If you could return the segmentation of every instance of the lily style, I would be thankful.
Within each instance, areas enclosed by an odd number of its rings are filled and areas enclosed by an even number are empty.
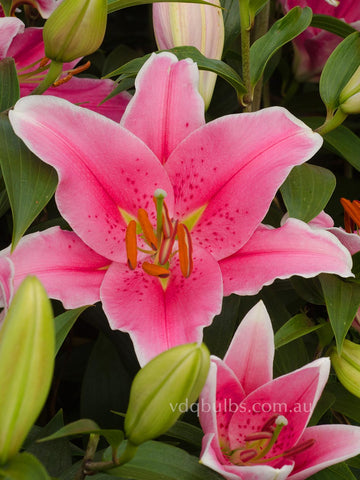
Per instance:
[[[312,27],[308,27],[305,31],[293,40],[293,44],[295,49],[294,70],[296,76],[299,81],[318,81],[323,68],[328,58],[337,45],[341,42],[342,38],[327,31]],[[356,29],[360,30],[360,3],[352,1],[341,1],[339,2],[319,0],[279,0],[285,12],[286,13],[297,5],[303,8],[307,6],[311,8],[314,14],[329,15],[342,20],[348,23]]]
[[[306,427],[328,379],[330,364],[329,358],[321,358],[295,371],[277,378],[272,379],[272,368],[274,353],[274,337],[270,318],[263,303],[259,301],[242,321],[223,360],[212,356],[209,376],[199,399],[200,422],[204,431],[201,462],[219,473],[228,480],[304,480],[324,468],[347,459],[360,453],[360,427],[348,425],[321,425]]]
[[[0,271],[6,303],[25,275],[30,272],[40,278],[51,297],[61,300],[67,309],[100,299],[111,328],[129,332],[141,365],[162,351],[177,345],[201,340],[203,330],[221,310],[223,295],[234,293],[245,295],[254,294],[277,278],[287,278],[294,274],[309,277],[324,271],[344,276],[351,276],[351,255],[331,233],[322,230],[316,231],[300,220],[290,219],[279,229],[260,224],[278,190],[293,166],[306,162],[320,147],[323,139],[283,108],[270,108],[259,112],[226,116],[206,124],[204,117],[204,102],[198,91],[198,68],[190,59],[179,61],[170,52],[151,56],[137,76],[136,91],[119,124],[89,110],[80,108],[62,99],[48,96],[22,98],[9,115],[15,132],[37,156],[57,170],[59,181],[55,198],[60,212],[74,231],[66,232],[56,228],[24,237],[13,253],[8,249],[0,254]]]
[[[24,24],[20,19],[13,17],[0,18],[0,61],[7,57],[14,58],[19,80],[21,96],[29,95],[46,75],[50,61],[45,56],[42,28],[25,28]],[[48,89],[47,94],[67,99],[74,103],[102,114],[114,120],[119,121],[131,97],[128,93],[122,93],[99,105],[112,91],[115,85],[114,81],[86,78],[77,78],[73,75],[84,70],[84,66],[76,67],[78,60],[64,66],[66,72],[59,80],[55,86]]]

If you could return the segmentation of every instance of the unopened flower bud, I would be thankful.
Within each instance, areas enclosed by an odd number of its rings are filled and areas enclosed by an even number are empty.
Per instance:
[[[107,14],[107,4],[106,0],[64,0],[56,9],[46,22],[43,31],[43,36],[45,47],[45,56],[58,63],[70,62],[80,57],[91,54],[99,48],[103,40],[106,28]]]
[[[0,465],[5,463],[8,459],[16,455],[42,408],[47,397],[52,378],[54,361],[55,339],[52,309],[50,302],[42,285],[36,277],[27,277],[19,287],[12,301],[0,331]]]
[[[192,403],[196,401],[205,383],[210,365],[210,358],[208,348],[203,344],[192,343],[178,346],[164,352],[153,359],[141,369],[135,377],[131,388],[129,404],[125,419],[125,430],[129,443],[135,446],[154,438],[164,433],[173,425],[184,410],[183,405],[190,407]]]
[[[340,108],[344,113],[349,114],[355,114],[360,113],[360,68],[359,66],[353,75],[342,91],[339,98],[340,104]]]
[[[330,355],[332,365],[340,381],[345,388],[354,395],[360,398],[360,345],[354,343],[346,339],[344,341],[341,356],[334,347]]]
[[[219,0],[208,0],[216,6],[199,4],[181,3],[154,3],[153,8],[153,21],[155,37],[158,47],[162,50],[182,46],[191,46],[195,47],[205,56],[212,59],[221,59],[224,42],[224,24]],[[199,80],[199,89],[200,93],[204,99],[206,108],[209,106],[215,85],[216,79],[216,74],[211,72],[200,71]]]

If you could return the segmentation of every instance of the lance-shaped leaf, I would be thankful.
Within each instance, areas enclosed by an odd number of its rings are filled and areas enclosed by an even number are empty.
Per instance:
[[[9,16],[11,11],[12,4],[12,0],[1,0],[1,2],[0,3],[3,9],[6,16]]]
[[[275,52],[285,44],[290,41],[306,29],[310,24],[312,16],[312,10],[306,6],[303,10],[299,7],[294,7],[287,15],[276,22],[273,25],[267,33],[256,41],[255,41],[250,50],[250,60],[251,82],[253,88],[260,79],[269,60]]]
[[[51,382],[54,362],[54,330],[52,310],[50,302],[42,285],[36,277],[27,277],[20,286],[13,299],[0,332],[0,464],[4,463],[18,452],[23,442],[41,410],[46,399]]]
[[[54,169],[40,161],[24,144],[14,133],[6,115],[0,115],[0,143],[2,147],[0,153],[0,164],[13,215],[13,226],[12,247],[14,248],[26,230],[39,214],[46,205],[52,196],[56,188],[57,180],[57,176]]]
[[[57,354],[67,335],[77,319],[81,314],[88,306],[83,306],[85,307],[80,307],[76,309],[69,310],[58,316],[54,319],[56,339],[55,354]]]
[[[341,92],[352,76],[360,64],[360,36],[359,32],[355,32],[342,41],[333,52],[326,63],[321,76],[319,85],[320,95],[328,111],[333,112],[339,105],[339,100]]]
[[[313,27],[328,31],[344,38],[353,33],[356,32],[356,29],[344,21],[332,16],[328,15],[317,14],[313,16],[311,23],[311,27]]]
[[[320,279],[330,320],[335,336],[339,354],[341,354],[342,346],[345,336],[353,321],[360,304],[360,285],[356,283],[344,281],[336,276],[325,274],[321,274]]]
[[[34,456],[26,452],[17,455],[10,460],[7,464],[0,466],[0,475],[2,479],[11,480],[50,480],[50,477],[47,473],[45,469],[38,459]]]
[[[334,175],[331,171],[324,168],[308,164],[304,164],[293,169],[280,189],[290,217],[298,218],[306,222],[308,222],[319,214],[324,208],[328,202],[335,188],[336,183],[336,179]]]
[[[14,60],[11,58],[4,58],[0,63],[0,113],[12,107],[20,97],[20,92],[18,78]]]
[[[275,347],[278,348],[291,342],[296,339],[301,337],[324,326],[321,324],[315,324],[304,314],[298,314],[293,317],[279,329],[276,333],[274,338],[275,342]]]

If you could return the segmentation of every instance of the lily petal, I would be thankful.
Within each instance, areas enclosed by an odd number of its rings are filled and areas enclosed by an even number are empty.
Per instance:
[[[262,301],[260,301],[251,309],[241,322],[235,334],[224,358],[224,362],[230,367],[237,377],[246,394],[248,394],[260,386],[272,380],[272,373],[274,354],[274,335],[270,318]]]
[[[243,443],[246,435],[255,431],[261,431],[266,422],[275,414],[285,416],[288,422],[281,432],[279,437],[267,457],[275,456],[294,446],[301,436],[319,397],[320,392],[324,386],[324,380],[328,377],[330,366],[329,358],[323,358],[291,373],[277,378],[260,387],[249,395],[244,400],[237,411],[233,416],[229,425],[229,432],[230,448],[235,449]]]
[[[356,233],[348,233],[344,230],[341,228],[334,227],[332,228],[328,228],[328,231],[338,238],[340,242],[344,245],[344,247],[348,249],[351,255],[353,255],[358,252],[360,251],[360,236]]]
[[[0,19],[0,60],[2,60],[8,56],[8,49],[12,42],[14,37],[19,33],[23,32],[25,28],[24,23],[19,19],[14,17],[10,18],[6,17]]]
[[[260,225],[247,243],[235,254],[221,261],[220,264],[224,281],[224,295],[235,293],[242,295],[252,295],[258,293],[264,285],[269,285],[277,278],[288,278],[293,275],[300,275],[306,278],[312,277],[322,272],[335,273],[343,277],[352,276],[351,270],[352,262],[349,252],[332,234],[320,229],[315,230],[300,220],[290,219],[281,227],[276,229]]]
[[[303,480],[308,478],[317,472],[329,466],[347,459],[359,454],[360,448],[360,431],[359,427],[348,425],[319,425],[307,428],[299,441],[301,443],[311,439],[315,440],[314,446],[294,456],[295,466],[293,473],[289,476],[289,480]]]
[[[79,239],[75,233],[61,230],[58,226],[45,231],[28,235],[22,238],[14,252],[10,254],[10,248],[1,251],[0,264],[4,266],[4,259],[10,259],[14,268],[13,285],[14,292],[28,274],[36,275],[43,284],[50,297],[62,301],[65,308],[76,308],[80,306],[97,302],[100,298],[100,286],[103,280],[106,269],[109,262],[94,252]]]
[[[193,131],[205,123],[204,114],[204,102],[197,89],[199,73],[196,64],[190,59],[179,61],[173,54],[166,52],[159,55],[153,54],[145,64],[136,78],[135,84],[136,92],[120,124],[144,141],[163,163],[165,162],[172,151],[181,141]]]
[[[43,95],[40,102],[35,96],[20,99],[10,114],[10,120],[15,131],[32,151],[38,155],[42,160],[56,168],[59,178],[59,184],[56,194],[57,205],[64,218],[69,222],[73,229],[89,246],[100,254],[112,260],[126,261],[125,242],[126,223],[119,210],[119,207],[135,218],[139,208],[146,208],[155,221],[155,206],[153,200],[153,195],[156,189],[161,188],[167,192],[167,206],[172,211],[172,187],[166,173],[157,158],[139,139],[116,123],[100,115],[72,104],[62,99]],[[103,165],[106,158],[106,169]]]
[[[192,274],[186,279],[181,275],[178,258],[173,258],[171,264],[171,274],[165,291],[158,278],[149,276],[139,267],[131,271],[125,263],[113,263],[106,274],[101,290],[101,296],[103,307],[112,328],[128,331],[133,341],[140,364],[143,365],[159,353],[176,345],[202,340],[202,328],[210,324],[214,316],[220,312],[222,301],[222,284],[220,270],[216,261],[205,251],[194,247],[193,256],[194,266]]]
[[[174,151],[165,165],[173,184],[176,199],[175,212],[178,217],[184,219],[199,209],[206,207],[198,222],[192,230],[193,239],[219,259],[235,253],[249,238],[264,217],[277,190],[287,176],[293,166],[301,164],[311,157],[321,146],[323,139],[283,108],[275,107],[252,113],[226,116],[209,123],[191,134]]]
[[[2,307],[6,310],[10,302],[13,295],[13,284],[14,268],[13,264],[9,258],[4,256],[0,256],[0,307]]]

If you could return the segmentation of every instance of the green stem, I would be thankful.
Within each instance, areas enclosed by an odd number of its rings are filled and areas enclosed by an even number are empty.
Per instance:
[[[316,132],[323,136],[324,135],[329,132],[335,129],[344,122],[344,121],[347,117],[347,114],[346,114],[339,108],[333,116],[328,116],[324,123],[314,131]]]
[[[81,480],[85,479],[88,473],[89,473],[87,467],[87,463],[92,460],[96,452],[98,444],[100,437],[98,434],[90,434],[90,435],[87,447],[81,467],[81,468],[78,472],[75,477],[75,480]]]
[[[245,104],[244,111],[251,111],[252,93],[251,79],[250,72],[250,33],[251,27],[248,1],[243,0],[239,0],[240,17],[241,37],[241,45],[242,67],[242,73],[243,79],[247,92],[243,98],[243,103]]]
[[[261,11],[256,17],[255,22],[255,26],[254,30],[253,41],[255,41],[259,38],[263,36],[268,30],[269,25],[270,9],[270,0],[264,7]],[[262,77],[256,85],[254,91],[254,96],[252,104],[252,111],[255,111],[259,109],[261,105],[262,92],[263,88],[263,79]]]
[[[61,74],[62,72],[63,63],[52,61],[49,68],[48,72],[43,80],[31,93],[32,95],[35,94],[39,95],[45,92],[57,79]]]

